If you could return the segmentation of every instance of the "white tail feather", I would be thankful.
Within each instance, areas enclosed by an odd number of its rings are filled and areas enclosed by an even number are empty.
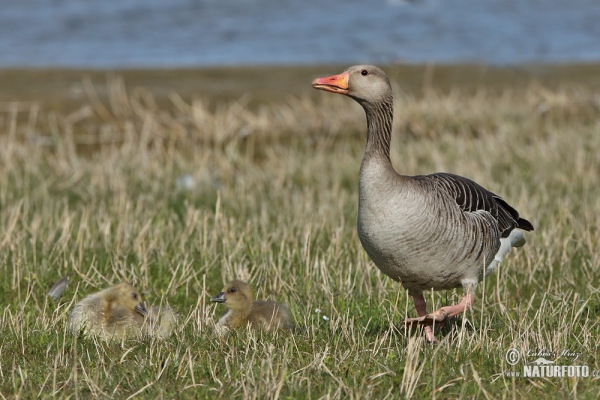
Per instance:
[[[501,244],[499,249],[495,256],[493,261],[486,267],[486,276],[492,273],[496,269],[503,259],[508,253],[512,247],[521,247],[527,242],[521,230],[515,229],[510,233],[509,238],[501,238],[500,240]]]

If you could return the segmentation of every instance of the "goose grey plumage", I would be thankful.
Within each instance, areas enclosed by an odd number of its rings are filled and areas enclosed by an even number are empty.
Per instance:
[[[365,110],[367,121],[367,143],[360,169],[359,181],[358,234],[363,247],[378,268],[388,276],[402,284],[413,298],[419,317],[404,320],[406,324],[423,324],[428,341],[435,341],[432,326],[471,308],[476,285],[494,270],[511,248],[524,245],[525,239],[521,230],[530,231],[534,229],[530,222],[520,217],[518,212],[500,197],[467,178],[447,173],[413,176],[402,176],[395,171],[390,160],[390,146],[393,116],[393,99],[391,86],[387,75],[378,67],[367,65],[357,65],[349,68],[340,74],[312,80],[313,88],[346,95],[357,101]],[[452,289],[463,286],[464,295],[459,304],[445,307],[427,315],[423,291]]]

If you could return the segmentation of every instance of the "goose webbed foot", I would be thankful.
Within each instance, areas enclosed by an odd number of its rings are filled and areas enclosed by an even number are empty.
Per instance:
[[[458,304],[443,307],[429,314],[426,311],[426,305],[425,300],[422,294],[417,294],[412,296],[419,317],[415,318],[408,318],[403,321],[404,325],[408,327],[423,325],[427,341],[433,343],[437,342],[436,341],[433,330],[433,326],[437,325],[439,326],[443,325],[446,320],[459,314],[463,313],[472,307],[474,300],[473,294],[467,292],[463,297]]]

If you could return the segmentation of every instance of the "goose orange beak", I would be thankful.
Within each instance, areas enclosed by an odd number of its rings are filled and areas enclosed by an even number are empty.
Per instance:
[[[316,89],[328,91],[333,93],[346,94],[348,93],[348,89],[349,73],[344,71],[343,73],[326,77],[321,78],[317,78],[312,81],[312,87]]]

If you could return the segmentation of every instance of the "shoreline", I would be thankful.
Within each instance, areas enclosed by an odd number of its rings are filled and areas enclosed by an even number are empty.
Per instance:
[[[299,66],[265,66],[177,68],[133,68],[111,69],[49,68],[12,68],[0,69],[0,102],[39,102],[45,107],[58,110],[70,110],[87,98],[82,82],[87,79],[91,82],[99,97],[104,98],[110,81],[121,77],[128,92],[136,88],[143,88],[151,93],[159,104],[170,103],[169,94],[176,93],[186,101],[192,98],[204,98],[214,105],[244,97],[251,106],[273,103],[295,97],[316,96],[309,83],[315,77],[342,71],[347,65],[303,65]],[[392,81],[397,82],[403,93],[417,97],[431,89],[444,92],[459,90],[474,93],[482,89],[494,93],[522,90],[532,84],[538,84],[551,90],[572,86],[582,90],[600,91],[600,63],[549,64],[530,64],[511,66],[491,66],[480,64],[442,65],[431,64],[427,65],[399,64],[383,66]]]

